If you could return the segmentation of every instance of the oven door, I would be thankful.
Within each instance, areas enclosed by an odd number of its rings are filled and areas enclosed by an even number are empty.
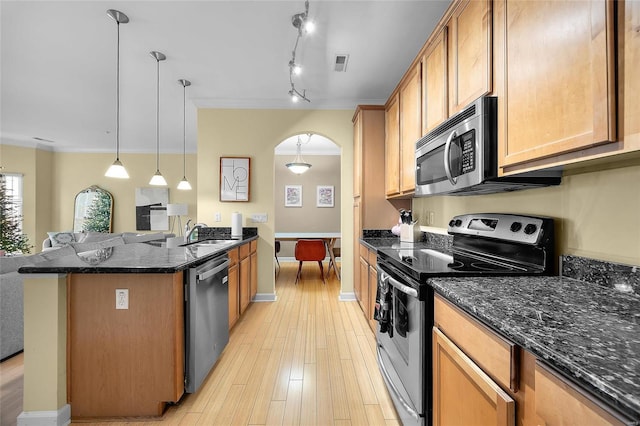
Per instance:
[[[378,270],[378,286],[388,286],[391,296],[388,332],[382,333],[379,326],[376,332],[378,364],[403,424],[408,425],[413,424],[420,425],[428,423],[431,380],[431,372],[427,365],[431,350],[428,330],[425,327],[427,323],[426,313],[427,309],[427,301],[419,300],[417,290],[393,277],[379,263]]]

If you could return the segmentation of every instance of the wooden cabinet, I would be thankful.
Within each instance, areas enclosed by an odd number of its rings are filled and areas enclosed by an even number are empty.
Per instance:
[[[240,299],[239,276],[239,248],[237,247],[228,251],[229,260],[228,279],[229,318],[229,330],[233,327],[239,318],[240,314]]]
[[[422,118],[422,133],[424,135],[448,118],[448,97],[447,48],[447,27],[443,27],[439,32],[432,40],[427,48],[422,61],[422,87],[423,91],[422,96],[423,101],[422,106],[423,117]]]
[[[618,77],[620,94],[619,101],[619,109],[622,120],[623,143],[619,150],[640,150],[640,101],[640,78],[638,78],[638,70],[640,70],[640,2],[629,0],[618,2]]]
[[[538,1],[502,0],[496,3],[496,50],[503,52],[500,64],[496,68],[496,79],[501,82],[499,109],[500,122],[499,137],[499,165],[505,173],[565,162],[559,156],[616,140],[616,89],[614,26],[614,2],[609,0],[583,2],[565,1]]]
[[[375,303],[377,292],[377,253],[363,244],[359,244],[359,269],[358,280],[355,286],[357,288],[356,293],[356,297],[368,323],[374,333],[378,322],[373,319],[375,307]]]
[[[449,115],[452,115],[468,106],[472,102],[479,97],[490,92],[492,88],[492,0],[463,0],[458,2],[447,24],[448,35],[447,39],[448,45],[448,85]]]
[[[437,426],[446,425],[469,425],[473,424],[515,426],[515,404],[513,399],[504,391],[460,349],[435,326],[433,332],[433,424]]]
[[[539,424],[548,426],[572,424],[577,425],[630,425],[636,423],[615,413],[590,397],[577,387],[542,364],[538,362],[535,367],[535,393],[536,413],[539,419]]]
[[[68,340],[67,367],[68,401],[71,405],[73,419],[108,417],[161,416],[167,402],[178,402],[184,391],[184,299],[183,272],[171,274],[70,274],[67,283]],[[118,289],[128,289],[129,309],[115,309],[115,299]]]
[[[385,191],[387,197],[398,196],[400,193],[400,116],[399,93],[395,93],[388,101],[385,107]]]
[[[515,345],[503,339],[457,309],[440,297],[436,295],[434,307],[433,352],[433,425],[453,425],[472,424],[495,425],[515,425],[515,401],[500,385],[517,392],[518,384],[517,372],[519,367],[516,357],[517,350]]]
[[[257,240],[250,241],[250,300],[254,300],[257,293],[258,279],[257,244]]]
[[[422,135],[422,88],[421,84],[422,78],[422,64],[418,63],[410,71],[402,82],[396,95],[391,98],[386,107],[386,120],[387,127],[386,132],[385,185],[387,198],[397,196],[410,197],[415,189],[415,143]]]

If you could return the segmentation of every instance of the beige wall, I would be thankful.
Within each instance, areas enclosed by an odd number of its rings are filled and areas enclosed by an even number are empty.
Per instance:
[[[96,185],[112,193],[114,201],[113,232],[135,231],[135,187],[149,187],[148,182],[155,169],[155,154],[122,154],[121,158],[130,175],[130,179],[124,180],[105,178],[104,173],[113,160],[113,154],[75,153],[51,152],[39,149],[21,147],[4,144],[0,146],[2,156],[1,160],[6,172],[24,173],[24,211],[25,231],[36,252],[41,251],[41,243],[47,236],[48,231],[70,230],[73,226],[73,207],[76,194],[91,185]],[[160,158],[160,169],[169,183],[169,201],[188,204],[190,218],[196,216],[197,186],[196,155],[192,154],[187,155],[187,176],[194,190],[189,191],[178,191],[175,187],[183,175],[183,163],[181,154],[162,154]]]
[[[571,254],[592,258],[635,265],[640,265],[640,227],[638,223],[640,208],[640,191],[637,186],[640,181],[640,164],[616,169],[583,173],[563,177],[561,186],[555,187],[492,195],[460,197],[430,197],[413,199],[413,208],[420,219],[420,225],[426,225],[424,218],[428,217],[428,211],[435,212],[435,226],[445,227],[452,216],[457,214],[479,212],[501,212],[520,213],[550,216],[556,218],[558,244],[561,254]]]
[[[304,155],[304,160],[312,164],[311,169],[301,175],[294,174],[286,168],[286,163],[291,162],[294,156],[290,155],[286,156],[276,155],[274,161],[275,187],[274,195],[275,209],[275,232],[340,232],[341,226],[341,195],[340,178],[341,156]],[[329,185],[334,186],[334,208],[317,208],[316,203],[316,191],[318,185]],[[303,194],[302,201],[302,207],[284,207],[284,189],[285,185],[302,185]],[[293,257],[295,242],[283,240],[279,257]]]
[[[242,212],[245,226],[258,226],[259,242],[258,293],[273,294],[275,289],[273,256],[275,200],[274,195],[274,147],[288,137],[302,133],[315,133],[325,136],[342,148],[341,181],[341,231],[343,236],[353,235],[353,214],[351,208],[344,208],[352,205],[353,191],[352,167],[353,161],[353,145],[352,110],[253,110],[199,109],[198,117],[198,220],[211,225],[215,212],[222,212],[221,226],[230,226],[231,213],[235,211]],[[221,156],[251,156],[250,202],[219,202],[219,161]],[[353,264],[342,264],[342,292],[353,292]],[[347,238],[342,240],[342,257],[353,258],[353,243]],[[269,218],[267,223],[254,224],[247,221],[252,213],[267,213]]]

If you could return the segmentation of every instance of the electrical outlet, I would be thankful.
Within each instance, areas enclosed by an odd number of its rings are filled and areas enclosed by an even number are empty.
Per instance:
[[[115,308],[124,310],[129,309],[129,293],[128,289],[116,289],[115,291],[116,297]]]
[[[253,213],[251,217],[252,222],[255,223],[266,223],[268,218],[268,217],[267,213]]]
[[[215,222],[221,222],[221,214],[220,212],[216,212],[215,215]]]

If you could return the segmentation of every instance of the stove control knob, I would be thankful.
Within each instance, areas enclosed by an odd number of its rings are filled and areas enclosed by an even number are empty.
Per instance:
[[[510,230],[515,233],[516,232],[518,232],[522,227],[522,223],[518,222],[513,222],[510,227]]]
[[[537,230],[537,226],[533,224],[529,224],[525,226],[524,231],[525,234],[530,235],[536,232]]]
[[[452,219],[449,223],[449,227],[454,227],[455,225],[455,221]]]
[[[455,221],[455,225],[456,227],[460,227],[462,224],[462,220],[460,219],[456,219]]]

